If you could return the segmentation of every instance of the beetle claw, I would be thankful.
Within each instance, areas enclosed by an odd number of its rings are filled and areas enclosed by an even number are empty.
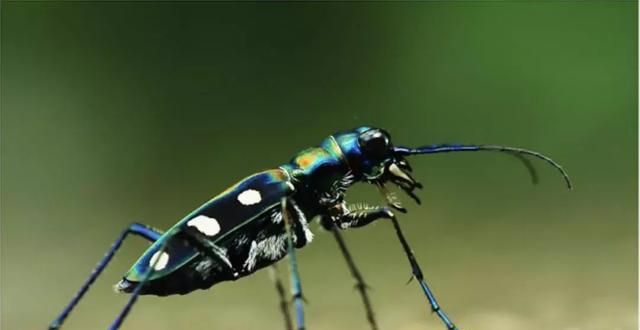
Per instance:
[[[408,280],[405,285],[408,285],[409,284],[414,280],[415,276],[413,275],[412,274]]]
[[[407,212],[406,208],[405,208],[398,203],[390,203],[389,205],[396,210],[403,213],[407,213]]]

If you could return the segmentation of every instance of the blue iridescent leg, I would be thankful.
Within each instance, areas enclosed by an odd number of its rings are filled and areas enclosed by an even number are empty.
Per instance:
[[[163,234],[157,230],[145,225],[137,223],[132,223],[127,229],[123,230],[117,239],[112,245],[94,269],[89,277],[74,296],[71,301],[63,310],[56,319],[53,320],[49,326],[49,330],[59,329],[62,324],[74,308],[97,278],[106,267],[122,244],[126,237],[130,234],[134,234],[142,237],[152,242],[155,241]]]
[[[449,330],[456,330],[458,329],[440,307],[425,280],[420,267],[405,237],[393,212],[387,207],[363,210],[355,210],[338,220],[338,226],[343,229],[363,226],[378,219],[386,218],[391,220],[396,231],[398,237],[407,256],[411,265],[413,275],[418,282],[427,298],[431,308],[440,318]],[[393,200],[389,202],[392,204]]]
[[[435,312],[449,330],[456,330],[458,329],[443,310],[439,306],[434,295],[431,291],[424,279],[422,271],[414,256],[413,252],[407,242],[396,218],[392,215],[391,220],[396,231],[398,237],[408,258],[412,268],[413,275],[419,284],[427,298],[433,312]]]
[[[298,272],[292,230],[292,221],[287,208],[287,200],[285,197],[282,201],[282,211],[287,237],[287,251],[290,268],[291,282],[291,289],[296,311],[296,321],[298,330],[304,330],[305,327],[304,322],[303,298],[300,277]]]

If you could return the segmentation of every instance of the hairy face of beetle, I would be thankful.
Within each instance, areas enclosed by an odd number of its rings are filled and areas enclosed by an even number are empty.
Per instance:
[[[371,128],[360,133],[358,137],[358,145],[361,153],[368,165],[369,173],[365,173],[365,179],[382,187],[387,182],[391,182],[398,186],[419,203],[419,200],[413,192],[416,188],[420,188],[423,186],[410,175],[412,170],[408,162],[401,156],[395,154],[393,145],[389,134],[385,130],[377,128]]]

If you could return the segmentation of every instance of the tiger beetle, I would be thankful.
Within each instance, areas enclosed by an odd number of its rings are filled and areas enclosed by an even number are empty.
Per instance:
[[[442,321],[447,329],[458,329],[440,306],[424,278],[423,273],[397,221],[394,211],[407,212],[397,198],[385,187],[388,182],[395,184],[420,205],[420,200],[414,192],[423,186],[411,176],[412,170],[405,156],[466,151],[497,151],[517,156],[530,171],[535,182],[536,174],[526,155],[544,160],[559,171],[571,190],[571,181],[562,167],[548,157],[530,150],[494,145],[482,145],[438,144],[412,148],[393,145],[389,134],[381,128],[360,127],[353,130],[336,133],[323,140],[319,146],[304,150],[295,155],[291,161],[277,168],[251,175],[221,193],[192,212],[164,233],[143,224],[133,223],[122,232],[70,302],[50,325],[48,329],[59,329],[69,314],[108,264],[129,234],[140,236],[153,243],[115,286],[115,291],[131,294],[127,303],[108,329],[119,329],[140,294],[163,296],[188,293],[197,289],[206,289],[221,281],[234,281],[247,276],[288,256],[292,299],[295,309],[295,329],[304,329],[303,297],[294,249],[303,247],[312,240],[313,235],[309,228],[309,220],[317,217],[321,226],[333,234],[352,274],[365,308],[367,320],[372,330],[378,328],[363,278],[345,244],[339,231],[364,226],[378,219],[386,219],[390,221],[410,264],[412,273],[426,297],[430,308]],[[348,205],[345,200],[346,190],[357,181],[376,185],[388,206]],[[287,298],[281,281],[274,275],[274,282],[280,298],[280,304],[287,329],[294,328],[289,316]]]

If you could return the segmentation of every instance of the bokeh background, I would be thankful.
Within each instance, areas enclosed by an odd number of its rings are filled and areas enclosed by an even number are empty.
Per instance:
[[[549,329],[582,330],[637,329],[637,89],[637,3],[632,1],[600,2],[256,3],[170,2],[2,2],[1,15],[1,160],[2,202],[1,326],[3,330],[43,329],[64,306],[120,231],[132,220],[166,229],[201,203],[248,174],[284,163],[295,153],[334,132],[364,124],[386,127],[397,143],[409,145],[444,142],[491,143],[527,147],[551,155],[570,172],[576,190],[567,191],[556,171],[535,160],[542,182],[532,185],[525,169],[513,158],[493,153],[433,155],[411,159],[417,176],[425,185],[422,207],[409,204],[411,213],[400,217],[409,239],[442,306],[463,329]],[[183,296],[142,298],[125,324],[125,329],[282,329],[277,299],[266,271],[252,277]],[[372,290],[373,303],[382,329],[444,329],[430,312],[416,283],[406,284],[410,271],[390,224],[382,222],[344,234]],[[309,329],[367,329],[362,307],[346,266],[331,236],[318,230],[315,241],[299,252]],[[148,244],[134,238],[126,242],[118,256],[68,320],[65,329],[104,329],[127,300],[110,289]],[[372,186],[357,186],[349,195],[350,201],[382,202]]]

